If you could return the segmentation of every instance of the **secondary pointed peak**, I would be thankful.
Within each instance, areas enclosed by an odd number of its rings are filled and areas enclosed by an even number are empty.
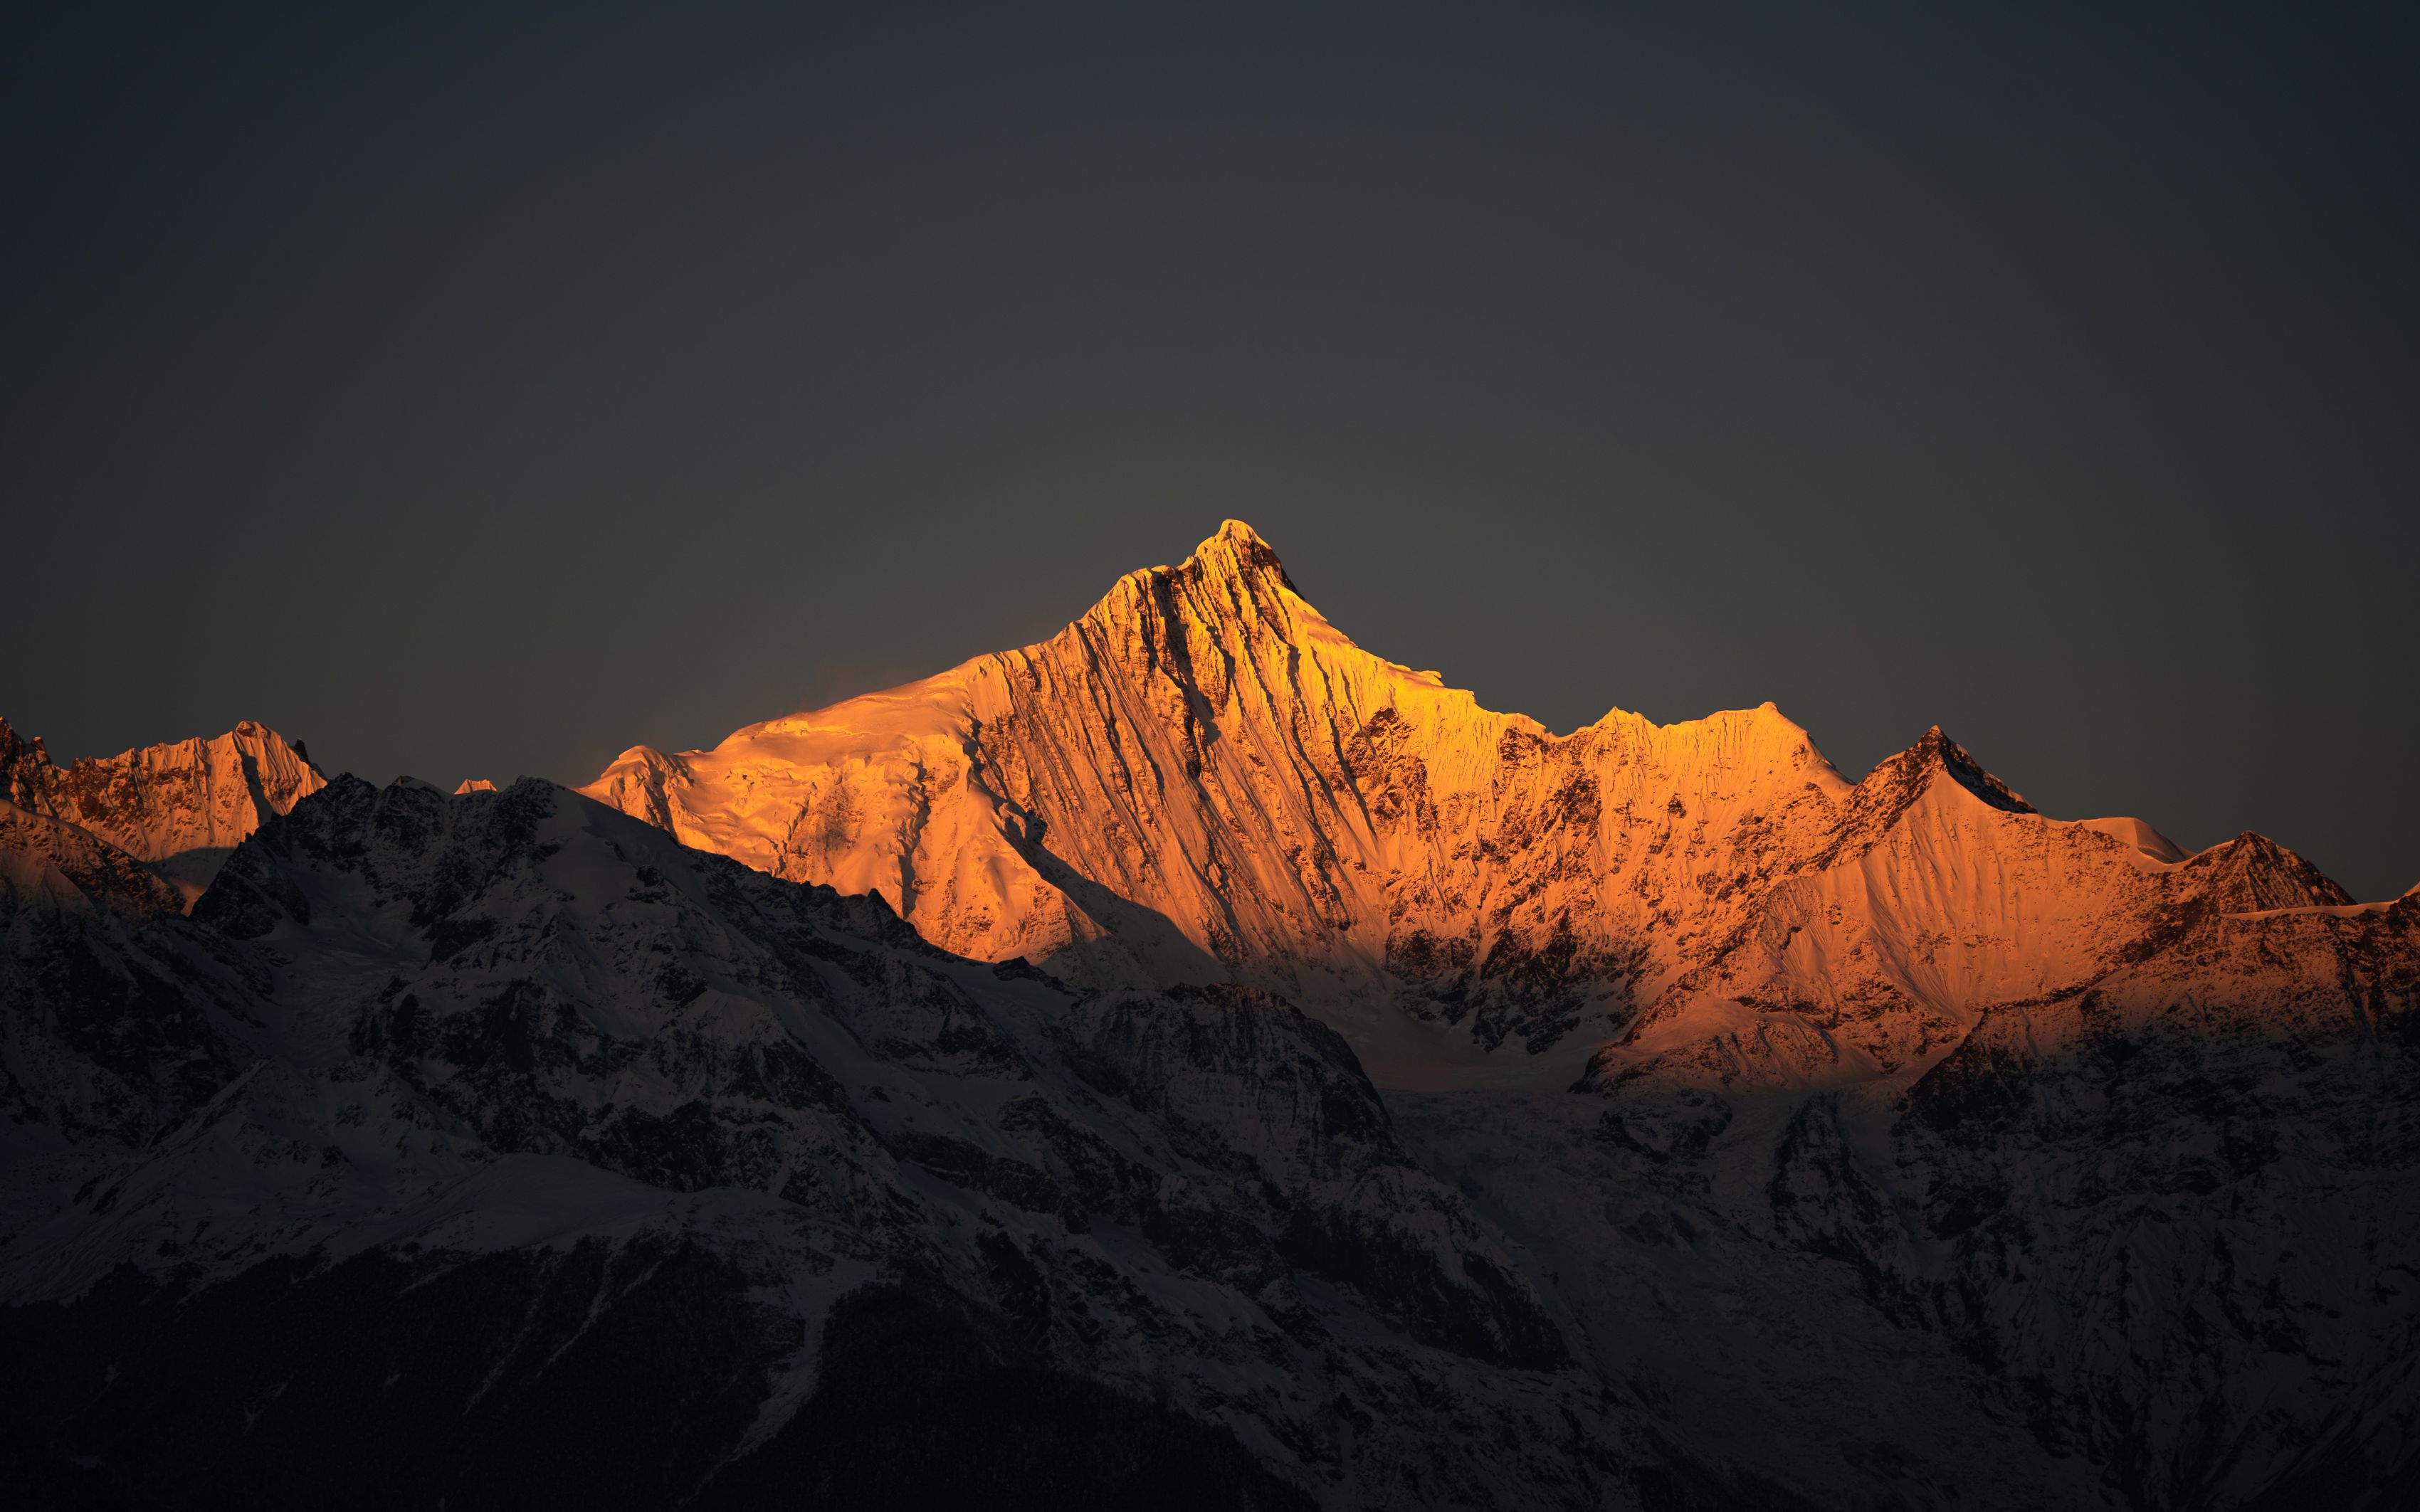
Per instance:
[[[40,737],[24,738],[4,717],[0,717],[0,797],[39,809],[32,796],[41,786],[52,764]]]
[[[1918,767],[1938,767],[1985,803],[2009,812],[2030,813],[2038,811],[2023,796],[1986,769],[1939,725],[1934,723],[1900,760],[1912,760]]]
[[[2302,856],[2264,835],[2249,830],[2193,856],[2183,864],[2188,872],[2208,872],[2206,889],[2230,912],[2246,912],[2292,907],[2349,905],[2353,897]]]

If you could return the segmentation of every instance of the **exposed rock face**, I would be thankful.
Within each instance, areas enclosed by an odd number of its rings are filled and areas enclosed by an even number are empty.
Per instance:
[[[2244,915],[2207,907],[2081,990],[1993,1009],[1926,1072],[1818,1088],[1707,1059],[1632,1063],[1599,1077],[1590,1097],[1469,1092],[1390,1097],[1412,1149],[1557,1279],[1549,1288],[1582,1317],[1580,1354],[1659,1380],[1710,1457],[1735,1456],[1831,1497],[1949,1504],[2035,1476],[2044,1504],[2409,1506],[2420,1457],[2420,898],[2388,905],[2317,905]]]
[[[298,800],[326,784],[305,755],[272,730],[246,720],[224,735],[140,748],[107,758],[84,758],[62,769],[51,761],[39,737],[27,742],[0,719],[0,796],[29,811],[71,823],[174,877],[203,885],[230,849],[271,816],[288,811]]]
[[[182,912],[188,895],[128,853],[77,825],[0,800],[0,912],[11,917],[29,912],[119,913],[138,921],[163,912]]]
[[[2075,997],[1994,1014],[1910,1090],[1891,1132],[1898,1168],[1875,1185],[1911,1197],[1911,1243],[1873,1257],[1880,1285],[1900,1288],[2030,1403],[2046,1439],[2107,1464],[2127,1493],[2152,1505],[2236,1504],[2259,1499],[2346,1505],[2382,1482],[2409,1501],[2420,1427],[2420,902],[2385,906],[2289,908],[2245,917],[2209,910],[2181,923],[2169,948],[2122,965]],[[2211,1386],[2179,1390],[2180,1376]]]
[[[2194,923],[2257,910],[2350,905],[2342,890],[2295,855],[2255,834],[2172,862],[2093,825],[2061,824],[2036,813],[1935,730],[1909,752],[1881,764],[1849,794],[1819,851],[1784,859],[1730,931],[1650,1000],[1621,1041],[1599,1049],[1590,1064],[1590,1084],[1656,1074],[1783,1086],[1901,1085],[1949,1053],[1975,1026],[1998,1010],[2070,998],[2128,966],[2179,950]]]

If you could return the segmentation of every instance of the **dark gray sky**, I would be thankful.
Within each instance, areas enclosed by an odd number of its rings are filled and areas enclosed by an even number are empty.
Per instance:
[[[1052,632],[1130,568],[1176,559],[1232,514],[1263,531],[1310,597],[1364,644],[1566,729],[1619,704],[1667,721],[1773,698],[1854,775],[1937,721],[2052,813],[2139,813],[2191,846],[2259,828],[2371,897],[2420,881],[2420,712],[2412,623],[2420,524],[2420,31],[2414,8],[1740,8],[1627,11],[1372,8],[1308,19],[1203,6],[1202,18],[870,6],[877,18],[582,8],[577,25],[469,12],[14,10],[0,58],[7,140],[0,419],[6,640],[0,711],[70,756],[265,719],[363,776],[588,778],[626,744],[706,745],[740,723],[905,679]]]

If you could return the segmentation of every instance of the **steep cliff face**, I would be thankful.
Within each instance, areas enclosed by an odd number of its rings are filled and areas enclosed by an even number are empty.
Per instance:
[[[884,892],[928,939],[983,959],[1029,958],[1073,980],[1237,979],[1291,992],[1345,1027],[1367,1057],[1475,1059],[1508,1042],[1543,1051],[1585,1023],[1607,1024],[1745,905],[1731,871],[1704,886],[1743,823],[1810,844],[1850,790],[1798,729],[1769,707],[1665,729],[1621,712],[1559,739],[1528,717],[1481,710],[1468,693],[1360,650],[1297,594],[1268,546],[1233,520],[1181,565],[1135,573],[1051,641],[976,660],[925,682],[741,731],[711,751],[670,755],[636,748],[583,792],[772,873]],[[1407,1016],[1451,1031],[1402,1034]]]
[[[23,810],[73,824],[178,879],[203,885],[230,850],[272,815],[286,813],[300,799],[325,785],[325,779],[302,751],[267,727],[246,720],[225,734],[140,748],[108,758],[84,758],[64,768],[53,764],[39,737],[27,741],[0,719],[0,795]]]
[[[886,895],[927,939],[983,960],[1024,957],[1077,982],[1235,980],[1286,993],[1343,1030],[1384,1082],[1568,1079],[1595,1045],[1621,1061],[1684,1050],[1801,1080],[1922,1069],[1989,1008],[2088,981],[2173,915],[2222,895],[2282,904],[2343,901],[2325,879],[2269,842],[2246,840],[2220,865],[2185,855],[2139,820],[2061,822],[2040,815],[1937,729],[1853,785],[1772,705],[1665,727],[1620,710],[1564,736],[1358,648],[1302,599],[1266,543],[1233,520],[1181,564],[1130,574],[1088,613],[1048,642],[978,659],[927,681],[742,730],[708,752],[629,751],[584,792],[760,871]]]

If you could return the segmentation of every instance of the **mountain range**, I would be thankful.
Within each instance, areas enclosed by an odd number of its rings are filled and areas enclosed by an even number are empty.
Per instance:
[[[2420,892],[2359,903],[2292,851],[2254,834],[2190,854],[2138,819],[2050,819],[1937,728],[1853,782],[1773,705],[1664,727],[1621,710],[1563,735],[1359,648],[1306,602],[1265,541],[1233,520],[1180,564],[1131,573],[1059,636],[898,688],[743,728],[709,751],[628,750],[584,788],[334,780],[261,726],[64,767],[0,724],[0,1322],[14,1360],[8,1473],[58,1504],[323,1502],[751,1506],[809,1502],[1381,1506],[2420,1505]]]

